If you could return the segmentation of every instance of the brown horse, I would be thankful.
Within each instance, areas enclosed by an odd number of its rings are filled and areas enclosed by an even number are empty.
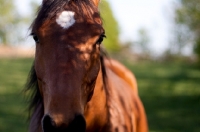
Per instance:
[[[148,127],[145,112],[137,93],[137,86],[135,78],[130,71],[117,61],[110,59],[106,59],[100,46],[105,34],[98,9],[99,0],[43,0],[41,7],[35,20],[32,25],[32,35],[36,43],[36,48],[35,59],[26,90],[31,91],[32,92],[30,108],[31,111],[29,131],[32,132],[114,132],[148,132]]]

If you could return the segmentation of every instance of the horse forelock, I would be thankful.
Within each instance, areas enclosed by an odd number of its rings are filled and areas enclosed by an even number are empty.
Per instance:
[[[80,14],[82,18],[87,17],[93,18],[93,12],[95,12],[99,13],[97,8],[91,0],[44,0],[42,4],[39,8],[38,12],[35,19],[32,24],[31,23],[30,29],[33,30],[38,27],[46,20],[50,20],[58,16],[56,15],[64,11],[70,10],[68,11],[74,10]]]

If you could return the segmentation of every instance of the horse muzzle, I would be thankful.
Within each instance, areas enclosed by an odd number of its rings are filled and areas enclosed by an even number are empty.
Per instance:
[[[59,123],[59,125],[56,123],[54,119],[49,116],[51,115],[45,115],[42,120],[42,124],[43,132],[85,132],[86,130],[86,122],[83,116],[84,115],[76,115],[72,121],[67,124],[65,122]]]

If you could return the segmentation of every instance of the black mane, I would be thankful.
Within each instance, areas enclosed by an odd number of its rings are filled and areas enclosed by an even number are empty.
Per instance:
[[[40,93],[38,84],[36,72],[34,66],[34,64],[33,64],[29,73],[29,76],[26,84],[25,91],[26,92],[30,91],[31,93],[29,103],[30,103],[29,108],[30,112],[36,105],[37,104],[39,103],[42,102],[42,98]]]

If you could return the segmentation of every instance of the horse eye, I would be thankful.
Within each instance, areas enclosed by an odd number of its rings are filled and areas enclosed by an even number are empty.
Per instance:
[[[32,34],[32,36],[35,42],[38,43],[39,43],[39,39],[36,34]]]
[[[101,44],[104,39],[105,38],[106,38],[105,34],[104,34],[100,35],[100,36],[97,42],[95,43],[97,44]]]

